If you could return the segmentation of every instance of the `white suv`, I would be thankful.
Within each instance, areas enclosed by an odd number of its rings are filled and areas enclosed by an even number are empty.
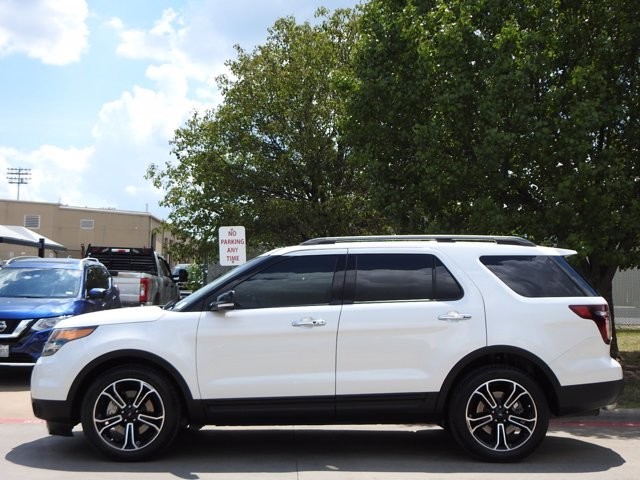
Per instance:
[[[46,420],[50,434],[70,435],[74,425],[81,423],[85,436],[96,449],[117,460],[137,460],[153,456],[170,444],[181,428],[215,425],[439,423],[472,455],[488,461],[515,461],[531,453],[545,437],[550,417],[592,411],[613,404],[622,390],[622,369],[609,355],[610,323],[607,303],[569,266],[564,257],[576,252],[539,246],[519,237],[435,236],[343,237],[314,239],[297,246],[274,250],[248,262],[168,308],[142,307],[87,314],[58,323],[33,371],[31,386],[34,415]]]

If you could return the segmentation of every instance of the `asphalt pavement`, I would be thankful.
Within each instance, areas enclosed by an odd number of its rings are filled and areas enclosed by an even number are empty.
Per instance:
[[[54,437],[47,434],[45,424],[33,416],[30,406],[27,372],[7,372],[0,369],[0,476],[1,480],[60,479],[127,479],[322,480],[404,480],[449,478],[453,479],[520,480],[574,478],[629,480],[640,478],[640,411],[627,409],[602,412],[600,416],[570,417],[553,420],[546,438],[538,450],[522,462],[511,464],[490,464],[475,461],[463,453],[447,433],[438,427],[397,425],[343,426],[230,427],[207,427],[198,432],[184,432],[162,458],[150,462],[122,463],[108,461],[92,450],[77,426],[72,437]]]

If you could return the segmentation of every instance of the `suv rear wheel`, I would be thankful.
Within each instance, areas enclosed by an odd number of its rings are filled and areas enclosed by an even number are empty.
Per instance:
[[[533,379],[522,371],[501,365],[495,365],[476,370],[462,380],[454,391],[449,411],[447,424],[456,441],[473,455],[485,461],[508,462],[520,460],[531,453],[542,441],[547,431],[549,415],[547,402],[543,392]]]
[[[145,459],[158,453],[170,444],[179,429],[180,413],[180,402],[171,386],[163,376],[152,370],[133,366],[123,366],[112,370],[103,375],[90,386],[82,402],[81,418],[83,430],[87,438],[96,449],[117,460],[130,461]]]

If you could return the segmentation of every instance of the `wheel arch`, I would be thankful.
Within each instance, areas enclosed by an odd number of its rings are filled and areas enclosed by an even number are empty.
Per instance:
[[[436,411],[438,418],[445,418],[451,394],[459,381],[472,371],[488,365],[504,365],[517,368],[525,372],[539,384],[546,396],[550,412],[554,415],[558,415],[558,393],[560,389],[560,384],[554,373],[542,359],[526,350],[510,346],[493,346],[480,349],[465,356],[453,367],[445,379],[440,390],[436,406]]]
[[[194,400],[187,383],[177,369],[164,359],[154,354],[140,350],[126,349],[111,352],[95,359],[84,367],[76,377],[69,391],[68,400],[71,405],[73,423],[78,423],[80,419],[82,400],[82,393],[85,392],[98,375],[113,368],[129,365],[134,365],[138,367],[146,367],[152,369],[166,377],[176,391],[182,407],[183,416],[187,417],[189,423],[201,423],[203,412],[201,406]]]

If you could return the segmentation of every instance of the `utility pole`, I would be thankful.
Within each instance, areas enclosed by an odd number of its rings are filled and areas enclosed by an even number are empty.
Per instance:
[[[19,167],[17,168],[7,168],[7,179],[9,184],[17,184],[17,200],[21,199],[20,198],[20,185],[24,184],[28,184],[31,177],[31,168],[25,168]]]

